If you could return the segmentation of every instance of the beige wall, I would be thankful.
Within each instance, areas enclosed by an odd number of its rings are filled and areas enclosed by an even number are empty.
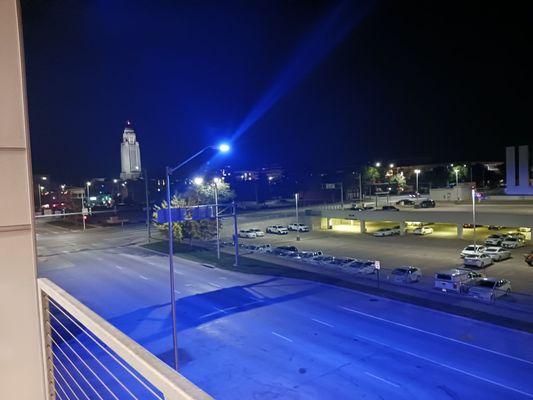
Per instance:
[[[44,384],[40,340],[36,278],[35,236],[33,223],[30,155],[24,80],[22,41],[22,33],[20,29],[20,9],[16,0],[0,0],[0,399],[35,400],[44,399]]]

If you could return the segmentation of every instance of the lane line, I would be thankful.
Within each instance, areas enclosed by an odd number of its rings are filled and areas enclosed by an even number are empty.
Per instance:
[[[192,284],[188,283],[190,284],[185,284],[186,287],[191,287],[194,285]]]
[[[177,294],[181,294],[181,292],[177,290],[175,290],[173,291]]]
[[[533,394],[494,381],[474,374],[452,366],[439,362],[427,357],[419,355],[415,353],[395,347],[389,345],[360,335],[354,335],[357,337],[366,341],[380,345],[389,349],[393,351],[398,351],[420,359],[437,365],[466,375],[494,385],[514,392],[519,393],[527,397],[533,398]]]
[[[145,276],[141,274],[139,274],[139,276],[140,278],[145,280],[149,280],[150,279]]]
[[[311,320],[315,322],[326,326],[331,327],[333,328],[334,326],[333,325],[323,321],[316,319],[312,318]]]
[[[209,282],[207,283],[215,287],[221,288],[222,286],[215,283]]]
[[[468,343],[442,335],[404,324],[379,317],[343,306],[338,306],[345,310],[377,320],[418,332],[427,334],[442,339],[448,340],[448,341],[491,353],[497,355],[532,365],[533,365],[533,361],[531,361],[514,356],[476,345]]]
[[[228,280],[226,279],[228,278],[224,277],[220,276],[222,277],[218,277],[223,280]]]
[[[115,267],[116,268],[120,270],[121,270],[124,268],[118,265],[114,265]]]
[[[200,319],[206,318],[214,315],[220,314],[220,311],[216,311],[200,316]]]
[[[274,335],[283,339],[290,342],[293,342],[293,340],[287,337],[272,331],[271,333]]]
[[[227,314],[227,311],[218,307],[213,307],[220,312],[225,313],[223,314]]]
[[[373,374],[369,372],[366,372],[364,373],[376,379],[393,386],[398,388],[400,387],[399,385],[385,379]]]

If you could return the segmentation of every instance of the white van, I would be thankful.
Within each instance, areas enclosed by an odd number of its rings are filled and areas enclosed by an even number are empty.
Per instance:
[[[451,291],[459,293],[463,291],[462,288],[464,284],[471,282],[472,276],[468,270],[456,269],[449,269],[451,270],[442,271],[435,273],[434,280],[434,288],[444,291]]]

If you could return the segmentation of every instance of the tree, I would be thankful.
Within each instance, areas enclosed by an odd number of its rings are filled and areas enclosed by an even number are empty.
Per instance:
[[[373,183],[376,183],[380,178],[380,172],[378,168],[373,166],[366,166],[364,170],[363,174],[365,181]]]
[[[399,173],[392,175],[392,177],[390,179],[390,183],[395,184],[396,184],[399,191],[403,190],[403,189],[406,185],[406,179],[404,175],[400,173]]]
[[[189,239],[192,244],[192,239],[208,240],[216,236],[216,219],[206,219],[204,220],[193,220],[178,222],[173,222],[173,234],[176,241],[180,242],[184,239]],[[213,204],[215,195],[214,185],[209,184],[191,187],[184,192],[183,195],[178,196],[174,195],[171,200],[171,208],[177,208],[191,206]],[[219,204],[223,204],[232,200],[235,196],[234,192],[230,189],[229,184],[221,182],[217,184]],[[157,228],[168,236],[168,223],[161,224],[153,223]],[[154,220],[159,210],[163,209],[167,209],[167,202],[163,201],[160,206],[154,206]],[[220,220],[220,228],[222,227]]]

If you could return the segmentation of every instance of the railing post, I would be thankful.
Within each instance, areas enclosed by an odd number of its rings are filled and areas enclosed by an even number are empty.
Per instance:
[[[52,347],[50,321],[50,304],[47,295],[41,290],[39,290],[39,310],[41,325],[42,337],[41,337],[43,353],[43,366],[45,373],[45,385],[47,400],[55,400],[56,396],[53,355]]]

